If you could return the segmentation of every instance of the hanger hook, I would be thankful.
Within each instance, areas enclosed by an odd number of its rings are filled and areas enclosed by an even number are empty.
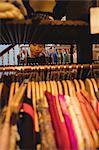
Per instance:
[[[77,80],[77,77],[79,65],[77,63],[76,67],[77,71],[76,73],[76,77],[75,77]]]
[[[94,70],[92,63],[90,66],[91,74],[91,78],[96,78],[96,76]]]
[[[80,74],[79,78],[80,76],[80,80],[82,78],[84,67],[84,65],[81,65],[80,67],[81,69]]]
[[[69,67],[69,78],[71,81],[72,77],[72,68],[73,68],[71,64]]]
[[[92,65],[89,65],[89,70],[87,74],[87,78],[88,77],[91,75],[92,77]]]

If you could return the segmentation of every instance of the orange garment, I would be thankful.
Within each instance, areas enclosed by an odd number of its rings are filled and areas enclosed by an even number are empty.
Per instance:
[[[95,113],[96,113],[96,116],[99,117],[99,111],[97,110],[97,106],[99,106],[99,104],[97,103],[99,103],[97,99],[97,101],[92,99],[92,98],[86,90],[81,90],[81,93],[87,101],[91,104],[93,108]],[[98,119],[99,119],[99,118],[98,118]]]
[[[96,125],[96,121],[98,123],[96,119],[96,116],[94,115],[93,108],[92,110],[90,106],[89,105],[89,104],[85,99],[81,93],[82,92],[77,92],[77,96],[80,103],[81,108],[85,119],[87,123],[88,128],[89,126],[90,133],[91,133],[93,138],[97,148],[99,145],[98,139],[99,140],[98,134],[96,130],[97,128],[98,130],[98,125]],[[93,119],[95,119],[95,124],[94,126]]]

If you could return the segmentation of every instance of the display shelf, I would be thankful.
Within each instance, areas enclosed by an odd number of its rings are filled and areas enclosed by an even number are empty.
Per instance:
[[[92,63],[92,43],[98,42],[99,36],[99,35],[97,35],[95,36],[90,34],[89,24],[83,21],[77,20],[79,21],[69,20],[65,21],[55,20],[34,20],[28,19],[26,20],[19,21],[13,20],[0,20],[0,44],[13,44],[11,45],[20,44],[41,43],[50,44],[71,44],[76,43],[78,47],[78,58],[77,62],[82,64],[85,63]]]
[[[88,34],[89,32],[88,25],[86,22],[82,21],[71,21],[73,20],[66,21],[54,20],[56,21],[48,20],[34,20],[36,21],[31,20],[27,19],[29,20],[16,21],[6,20],[1,20],[0,23],[0,28],[1,30],[0,35],[1,33],[0,40],[0,44],[22,44],[22,43],[26,44],[35,42],[38,43],[65,43],[77,42],[82,38],[89,35]]]

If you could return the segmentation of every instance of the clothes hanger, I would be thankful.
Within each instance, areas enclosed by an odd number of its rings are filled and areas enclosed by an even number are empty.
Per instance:
[[[90,79],[93,85],[95,92],[98,92],[99,91],[98,88],[96,81],[94,78],[92,78]]]
[[[99,92],[97,84],[95,79],[93,78],[91,78],[91,81],[93,85],[94,91],[95,89],[95,93],[97,100],[97,108],[99,107],[98,104],[99,106],[98,102],[99,104],[98,99],[99,101]]]
[[[72,81],[68,80],[66,80],[66,82],[68,86],[69,91],[69,95],[72,97],[75,97],[76,95],[76,91]]]
[[[90,65],[91,74],[91,78],[90,81],[92,82],[93,88],[95,91],[96,92],[98,92],[98,88],[95,78],[96,78],[95,73],[93,69],[92,65]]]
[[[77,92],[81,91],[80,90],[80,85],[77,79],[76,80],[78,71],[79,66],[77,64],[76,66],[76,70],[77,70],[75,78],[73,81],[74,87],[75,87]]]
[[[7,110],[6,115],[6,116],[3,127],[1,135],[0,139],[1,137],[0,144],[0,149],[3,150],[7,150],[9,146],[10,142],[10,126],[11,112],[11,105],[13,98],[15,87],[15,83],[14,82],[11,84],[9,97]]]
[[[64,92],[63,91],[62,85],[60,81],[57,81],[58,93],[62,95],[63,95]]]
[[[31,81],[29,81],[27,87],[27,98],[31,99],[31,89],[32,91],[31,86]]]
[[[47,89],[45,81],[42,81],[43,91],[44,97],[44,101],[45,107],[48,107],[48,104],[47,99],[45,95],[46,94],[44,94]]]
[[[15,93],[18,91],[19,87],[19,82],[17,81],[15,85]]]
[[[10,140],[9,149],[11,150],[15,150],[16,146],[16,142],[20,140],[20,137],[18,133],[17,125],[16,124],[12,124],[14,125],[11,125],[10,136]],[[17,79],[17,82],[15,84],[15,92],[16,94],[19,88],[19,83]]]
[[[69,95],[68,87],[66,81],[62,80],[62,82],[64,89],[64,93],[65,95]]]
[[[85,90],[86,89],[84,81],[82,79],[83,72],[84,68],[84,65],[81,65],[80,77],[78,78],[80,78],[79,81],[80,86],[82,90]]]
[[[98,89],[99,91],[99,78],[97,78],[96,81]]]
[[[11,112],[11,105],[14,94],[15,90],[15,82],[12,82],[11,84],[9,98],[8,103],[8,107],[6,115],[6,119],[5,120],[6,122],[10,122]]]
[[[39,82],[36,81],[35,84],[35,89],[36,101],[36,105],[37,103],[40,99],[40,93]],[[38,133],[40,131],[39,126],[39,121],[38,124]],[[37,113],[37,108],[36,111]]]
[[[39,81],[39,85],[40,95],[40,99],[43,100],[44,98],[43,90],[42,81]]]
[[[36,81],[35,83],[36,91],[36,101],[40,100],[40,93],[39,82]]]
[[[18,109],[21,102],[24,96],[27,85],[27,83],[21,83],[21,84],[18,90],[13,97],[13,100],[11,108],[12,106],[12,112],[17,113],[18,113],[19,109]]]
[[[20,139],[20,136],[18,132],[17,126],[18,125],[14,124],[12,126],[11,124],[11,128],[10,132],[11,130],[10,135],[10,142],[9,149],[11,150],[15,150],[17,141],[21,140]],[[18,90],[19,86],[19,82],[17,81],[15,84],[15,94]]]
[[[34,110],[34,121],[35,131],[38,132],[39,132],[39,125],[37,112],[36,103],[36,82],[32,81],[31,85],[32,87],[32,102]]]
[[[85,81],[85,83],[87,90],[90,94],[93,99],[96,100],[97,100],[94,89],[91,79],[87,78]],[[90,70],[88,74],[91,74],[91,78],[93,75],[93,69],[91,64],[90,66]]]
[[[61,121],[64,122],[64,120],[61,109],[58,98],[58,90],[56,81],[50,81],[51,86],[52,94],[53,95],[56,97],[56,101],[57,107]]]
[[[80,85],[81,89],[81,90],[85,90],[86,88],[84,82],[84,80],[83,82],[80,78],[78,81]]]
[[[66,83],[68,88],[69,96],[72,96],[73,94],[72,94],[72,89],[70,90],[70,86],[69,86],[70,85],[70,81],[69,80],[66,80]],[[72,88],[72,87],[71,88]]]
[[[69,66],[69,80],[66,80],[67,86],[68,84],[69,95],[72,96],[76,96],[76,91],[74,85],[72,81],[72,66]]]
[[[97,98],[96,98],[93,86],[91,80],[87,78],[85,81],[86,90],[88,91],[91,96],[93,100],[93,101],[97,101]]]
[[[43,81],[41,81],[39,82],[40,92],[40,99],[42,100],[44,108],[45,106],[46,108],[46,104],[48,107],[47,103],[47,100],[45,94],[44,94],[46,90],[46,86]]]
[[[51,94],[51,87],[50,83],[49,79],[50,81],[50,76],[51,72],[49,68],[47,68],[47,69],[46,82],[45,81],[46,87],[46,91],[50,92]],[[47,65],[47,67],[48,67],[48,66]]]
[[[50,81],[46,81],[46,87],[47,91],[51,93],[51,88]]]
[[[0,84],[0,102],[2,98],[2,92],[4,85],[4,83],[2,81]]]
[[[60,81],[59,82],[61,71],[60,66],[58,67],[59,71],[58,69],[57,80],[59,81],[56,82],[57,86],[58,94],[64,95],[62,94],[64,93],[63,90],[62,85]],[[56,72],[57,74],[57,71]],[[55,79],[54,80],[55,82]]]
[[[77,92],[80,92],[80,87],[79,83],[75,78],[73,81]]]
[[[17,92],[18,93],[15,93],[14,97],[13,95],[13,100],[11,108],[12,108],[12,112],[16,113],[16,115],[19,111],[19,106],[25,94],[25,93],[27,86],[27,85],[30,80],[32,76],[32,75],[31,73],[28,79],[24,79],[19,88]]]

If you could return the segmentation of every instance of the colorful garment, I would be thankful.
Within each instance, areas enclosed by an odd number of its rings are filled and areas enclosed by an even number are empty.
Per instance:
[[[54,96],[50,93],[46,91],[45,94],[46,95],[49,106],[49,109],[51,116],[53,127],[55,131],[55,135],[57,146],[58,149],[61,150],[69,150],[71,149],[69,135],[68,136],[68,131],[64,122],[61,122],[59,115],[59,114],[56,103],[56,97]]]
[[[97,109],[99,105],[98,103],[99,103],[98,101],[93,99],[89,93],[85,90],[81,90],[81,92],[84,98],[90,103],[94,110],[94,113],[95,111],[97,118],[99,115],[98,116],[99,113]],[[98,119],[99,119],[99,118],[98,117]]]
[[[59,99],[62,111],[65,121],[66,127],[67,125],[70,140],[71,144],[71,148],[74,150],[77,150],[78,149],[78,145],[76,136],[73,126],[70,116],[68,112],[68,110],[66,106],[66,102],[65,101],[64,96],[59,94]]]
[[[37,102],[37,106],[39,121],[40,128],[41,140],[41,149],[44,150],[56,150],[56,143],[54,135],[54,131],[52,125],[50,113],[49,114],[48,108],[44,107],[43,104],[44,102],[41,100],[39,100],[38,104]]]
[[[77,98],[78,97],[71,97],[71,100],[73,108],[74,111],[78,120],[80,126],[80,130],[81,129],[84,141],[85,148],[86,150],[90,149],[94,149],[93,145],[93,141],[91,136],[90,133],[89,129],[83,114],[81,109],[80,106],[79,102]]]
[[[22,113],[21,111],[19,115],[20,116],[17,122],[18,130],[20,137],[19,145],[21,149],[35,149],[35,145],[34,130],[34,121],[33,117],[34,119],[34,114],[32,105],[32,101],[30,99],[26,98],[25,98],[23,103],[21,107],[21,109],[23,109]]]
[[[76,115],[74,110],[73,109],[72,103],[71,102],[71,98],[69,96],[65,95],[64,98],[65,96],[66,105],[68,109],[68,111],[70,115],[73,125],[76,135],[78,144],[78,149],[81,150],[85,150],[84,141],[82,133],[80,127],[77,117],[77,115]]]

